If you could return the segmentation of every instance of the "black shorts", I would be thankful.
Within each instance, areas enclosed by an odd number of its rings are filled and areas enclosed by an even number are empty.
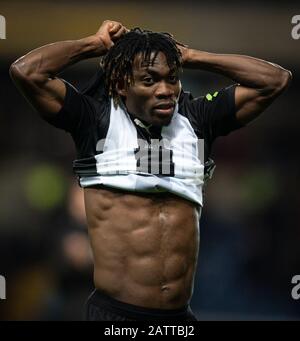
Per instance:
[[[87,321],[159,321],[198,321],[192,312],[190,307],[186,306],[180,309],[169,310],[146,308],[133,305],[118,301],[98,290],[95,290],[88,299],[86,304],[85,319]]]

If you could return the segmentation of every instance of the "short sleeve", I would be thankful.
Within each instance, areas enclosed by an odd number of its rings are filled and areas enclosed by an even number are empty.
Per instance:
[[[74,136],[80,134],[84,134],[95,122],[97,116],[101,115],[101,106],[98,104],[100,103],[90,96],[86,95],[79,91],[72,85],[66,81],[62,79],[66,86],[66,93],[63,106],[59,112],[55,115],[49,118],[44,118],[47,122],[56,127],[64,130],[70,133]]]
[[[204,132],[205,130],[207,134],[212,142],[216,137],[226,135],[233,131],[242,127],[242,124],[239,123],[236,118],[235,95],[235,89],[237,85],[232,85],[222,89],[208,94],[198,102],[200,113],[202,113],[202,121]]]
[[[210,144],[219,136],[224,136],[237,129],[238,129],[244,126],[239,123],[236,117],[235,96],[235,91],[237,84],[235,84],[217,91],[215,91],[200,97],[194,98],[191,93],[182,91],[180,96],[179,103],[181,114],[188,117],[195,131],[199,137],[203,137]]]

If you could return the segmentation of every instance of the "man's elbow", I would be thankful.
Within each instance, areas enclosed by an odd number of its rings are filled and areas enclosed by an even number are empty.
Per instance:
[[[292,75],[291,71],[284,69],[283,68],[280,82],[280,87],[282,90],[286,89],[289,85],[292,79]]]
[[[272,95],[275,96],[279,95],[280,94],[286,89],[287,89],[292,79],[292,75],[291,71],[284,69],[280,69],[276,74],[274,77],[274,83],[272,87]]]
[[[11,79],[15,79],[18,74],[19,74],[19,70],[16,64],[16,62],[14,62],[14,63],[10,65],[9,72],[9,76],[10,74]]]
[[[27,73],[25,69],[22,64],[18,60],[11,64],[11,65],[9,69],[9,74],[11,78],[11,79],[15,81],[19,79],[23,79],[28,78],[29,75]]]
[[[9,69],[9,74],[12,80],[17,83],[41,83],[44,79],[41,74],[36,73],[33,67],[27,63],[19,60],[18,60],[11,64],[11,65]]]

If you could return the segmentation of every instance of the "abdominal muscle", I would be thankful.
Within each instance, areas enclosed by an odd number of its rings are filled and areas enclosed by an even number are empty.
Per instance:
[[[199,239],[199,208],[194,204],[170,193],[152,194],[123,192],[118,190],[98,188],[85,188],[84,193],[87,218],[94,259],[94,282],[96,287],[112,297],[123,302],[149,308],[168,309],[174,309],[182,307],[187,304],[192,294],[194,277],[197,262]]]

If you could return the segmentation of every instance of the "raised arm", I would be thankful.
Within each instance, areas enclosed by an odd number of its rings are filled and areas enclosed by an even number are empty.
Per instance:
[[[104,55],[117,39],[121,37],[127,30],[121,23],[105,20],[96,34],[87,37],[79,40],[57,42],[43,46],[32,51],[15,61],[10,68],[10,75],[13,80],[20,91],[33,107],[39,112],[41,116],[48,117],[57,113],[61,108],[63,104],[66,92],[65,83],[55,76],[69,66],[84,59]]]
[[[246,124],[254,119],[268,107],[274,100],[277,96],[281,94],[288,85],[292,77],[291,72],[275,64],[259,59],[247,56],[230,54],[217,54],[205,52],[178,46],[182,52],[183,60],[183,67],[206,70],[224,75],[230,78],[235,82],[240,84],[236,88],[235,94],[236,116],[237,120],[242,124]]]

